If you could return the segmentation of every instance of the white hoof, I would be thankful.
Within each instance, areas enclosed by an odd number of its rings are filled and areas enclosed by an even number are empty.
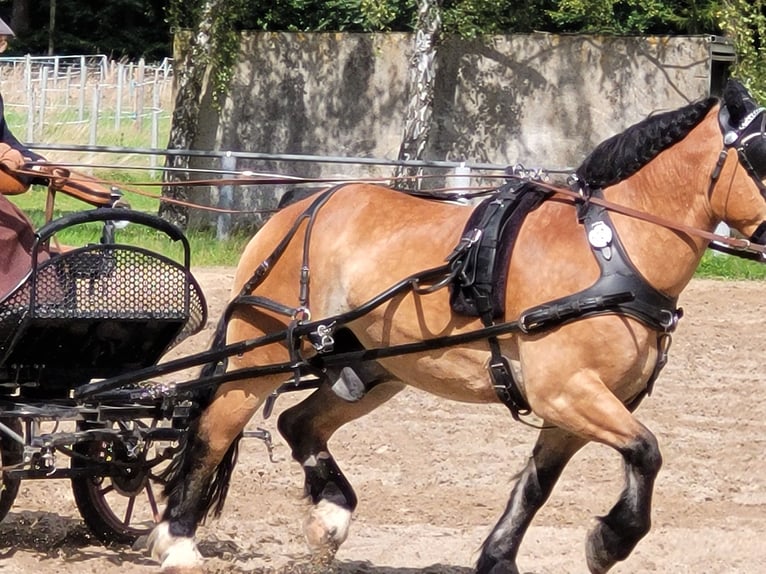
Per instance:
[[[304,523],[304,532],[309,548],[314,552],[326,553],[329,549],[332,553],[346,540],[351,519],[351,511],[326,500],[321,500],[318,504],[313,507]]]
[[[154,528],[146,544],[152,558],[161,564],[161,572],[173,572],[194,571],[202,565],[202,557],[198,550],[193,538],[187,537],[179,537],[172,535],[169,531],[169,522],[162,522]]]

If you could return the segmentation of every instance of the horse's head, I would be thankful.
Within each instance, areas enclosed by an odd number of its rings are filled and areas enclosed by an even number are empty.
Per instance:
[[[723,137],[724,152],[714,173],[714,180],[710,199],[713,213],[759,244],[766,243],[766,108],[759,106],[742,84],[735,80],[728,80],[719,109],[718,118]],[[738,162],[726,158],[735,150]],[[732,165],[730,169],[726,169],[726,164]]]

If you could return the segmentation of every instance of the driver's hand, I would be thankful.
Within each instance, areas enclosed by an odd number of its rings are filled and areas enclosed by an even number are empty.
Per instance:
[[[26,161],[22,155],[18,150],[3,142],[0,142],[0,168],[8,172],[15,172],[22,169],[25,165]]]

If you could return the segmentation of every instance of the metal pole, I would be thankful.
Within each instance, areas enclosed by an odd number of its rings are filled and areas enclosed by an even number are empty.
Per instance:
[[[217,221],[217,240],[222,241],[228,239],[230,234],[231,226],[231,213],[219,213]],[[225,185],[220,188],[219,194],[218,207],[224,209],[232,209],[233,195],[234,190],[232,185]],[[237,165],[237,158],[232,155],[231,152],[227,152],[221,159],[221,169],[225,172],[235,172]]]
[[[86,65],[85,56],[80,56],[80,84],[78,114],[78,120],[83,121],[85,113],[85,104],[87,80],[88,71]]]
[[[48,83],[49,69],[46,67],[41,67],[40,72],[40,95],[38,115],[39,134],[44,134],[44,128],[48,90]]]

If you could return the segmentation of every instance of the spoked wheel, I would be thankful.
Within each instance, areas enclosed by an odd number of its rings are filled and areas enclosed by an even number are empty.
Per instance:
[[[14,479],[9,477],[4,471],[2,474],[2,483],[0,486],[0,521],[2,521],[8,513],[13,504],[18,493],[20,483],[20,479]],[[21,463],[23,459],[23,445],[11,439],[0,432],[0,467],[5,467]],[[16,418],[0,418],[1,422],[21,436],[22,430],[21,421]]]
[[[167,463],[164,452],[175,444],[170,442],[154,443],[144,443],[132,437],[126,440],[97,440],[82,442],[75,445],[75,455],[71,461],[72,468],[109,468],[108,476],[92,474],[72,478],[72,488],[76,504],[84,521],[90,530],[104,543],[133,544],[138,537],[149,533],[161,517],[160,500],[162,482],[158,475]],[[129,436],[133,430],[153,428],[158,424],[155,419],[149,424],[140,420],[114,422],[112,428],[120,431],[121,436]]]

